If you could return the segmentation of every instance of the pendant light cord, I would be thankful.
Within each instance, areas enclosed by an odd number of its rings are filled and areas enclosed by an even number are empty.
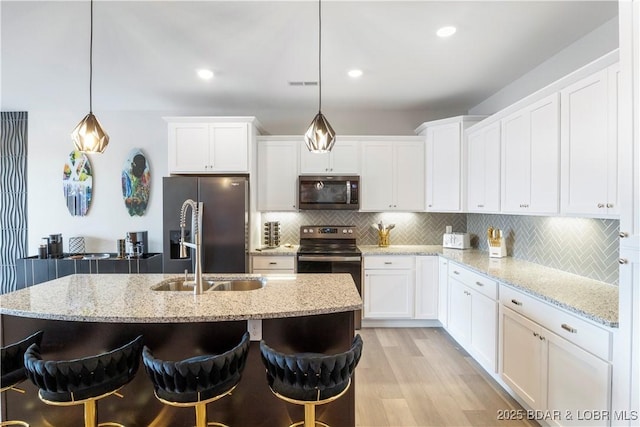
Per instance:
[[[319,58],[318,62],[319,66],[319,71],[318,73],[319,77],[318,81],[319,91],[319,114],[321,111],[321,103],[322,89],[321,66],[322,55],[321,54],[321,46],[322,46],[321,42],[322,36],[321,29],[322,25],[321,4],[321,0],[318,0],[318,9],[319,31],[319,38],[318,42],[319,48]]]
[[[92,62],[93,40],[93,0],[91,0],[90,3],[90,52],[89,69],[90,73],[89,80],[89,86],[90,114],[92,114]]]

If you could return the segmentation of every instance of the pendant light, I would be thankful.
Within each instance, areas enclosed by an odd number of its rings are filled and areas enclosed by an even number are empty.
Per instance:
[[[89,78],[89,112],[72,131],[71,136],[77,151],[103,153],[107,146],[109,141],[109,136],[104,130],[92,111],[92,64],[93,42],[93,0],[90,0],[90,48],[89,69],[90,73]]]
[[[319,58],[318,62],[319,66],[318,74],[319,100],[319,110],[309,127],[304,136],[305,142],[309,151],[316,153],[321,153],[330,152],[335,142],[335,132],[321,111],[321,0],[319,0],[318,5],[319,29]]]

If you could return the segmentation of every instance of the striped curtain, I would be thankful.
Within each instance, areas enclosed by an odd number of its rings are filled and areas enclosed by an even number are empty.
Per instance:
[[[16,290],[15,264],[17,258],[25,257],[27,250],[27,112],[0,112],[0,273],[0,293],[6,293]]]

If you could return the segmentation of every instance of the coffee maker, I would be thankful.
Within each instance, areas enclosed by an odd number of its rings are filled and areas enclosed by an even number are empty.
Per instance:
[[[147,253],[148,247],[148,231],[138,231],[136,232],[127,232],[125,244],[127,258],[137,258],[141,257]]]

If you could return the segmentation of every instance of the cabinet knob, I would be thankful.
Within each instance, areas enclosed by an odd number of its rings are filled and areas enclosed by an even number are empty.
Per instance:
[[[537,332],[533,332],[533,336],[536,337],[540,336],[539,335]]]
[[[620,232],[619,235],[620,238],[627,238],[629,236],[628,232]]]
[[[628,260],[623,258],[621,258],[618,260],[619,264],[623,265],[628,263]]]
[[[597,206],[599,208],[604,208],[605,206],[605,204],[603,203],[598,203]]]
[[[428,207],[432,207],[432,204],[429,204]]]
[[[515,299],[511,299],[511,302],[514,304],[518,306],[522,306],[523,305],[522,302],[519,301]]]
[[[454,270],[453,273],[457,275],[461,274],[456,270]]]
[[[477,205],[478,208],[482,208],[485,206],[482,204]]]
[[[613,208],[614,206],[615,205],[611,203],[607,203],[606,206],[608,208]]]
[[[477,281],[474,283],[478,286],[482,286],[480,287],[484,286],[484,284],[478,281]]]

